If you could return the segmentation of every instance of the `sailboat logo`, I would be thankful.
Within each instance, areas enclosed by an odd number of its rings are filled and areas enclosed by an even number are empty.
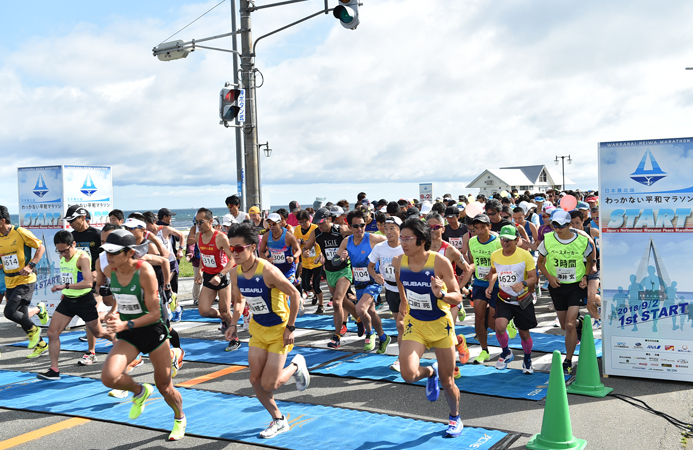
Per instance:
[[[87,196],[91,196],[93,194],[97,191],[97,189],[90,175],[88,174],[80,190],[80,192]]]
[[[48,188],[47,188],[44,180],[41,174],[39,174],[39,176],[37,180],[34,188],[32,192],[37,196],[41,198],[46,194],[48,193]]]
[[[631,173],[631,179],[646,186],[650,186],[656,182],[667,176],[667,173],[663,172],[649,149],[648,149],[643,156],[635,172]],[[646,169],[645,167],[649,158],[651,169]]]

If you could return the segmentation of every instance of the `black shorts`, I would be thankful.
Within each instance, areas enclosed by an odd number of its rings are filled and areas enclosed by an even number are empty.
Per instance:
[[[587,297],[587,288],[580,288],[578,283],[572,283],[570,284],[561,284],[557,289],[549,285],[549,292],[556,311],[567,311],[570,306],[580,306]]]
[[[524,310],[518,305],[509,304],[499,299],[497,302],[496,313],[496,318],[504,318],[509,321],[514,319],[514,323],[517,329],[526,331],[537,327],[537,320],[536,318],[534,304],[530,303]]]
[[[120,340],[126,341],[137,349],[142,353],[147,354],[155,350],[165,342],[170,337],[168,329],[165,324],[160,321],[148,326],[138,328],[130,329],[117,333],[116,337]]]
[[[75,315],[79,317],[85,322],[90,322],[98,319],[97,302],[92,292],[89,292],[81,296],[73,298],[71,297],[63,296],[55,311],[70,318],[74,317]]]
[[[600,280],[600,270],[597,270],[596,272],[590,275],[588,275],[588,282],[594,280]]]
[[[7,305],[15,303],[19,305],[23,304],[29,306],[33,297],[34,290],[36,282],[32,283],[18,285],[13,288],[7,288],[5,294]]]
[[[471,300],[480,300],[488,302],[488,303],[491,308],[496,308],[496,300],[498,297],[499,291],[499,287],[495,287],[492,292],[491,298],[490,299],[486,297],[486,291],[487,287],[481,286],[477,286],[473,285],[472,290],[471,296]]]
[[[384,290],[386,295],[385,295],[390,311],[394,314],[399,313],[401,298],[399,292],[395,292],[385,289]]]
[[[206,287],[215,291],[221,290],[229,286],[230,282],[230,277],[228,274],[224,276],[220,274],[221,280],[219,285],[214,285],[210,283],[211,279],[217,274],[211,274],[204,272],[202,273],[203,279],[203,287]]]
[[[301,288],[302,286],[303,291],[314,291],[316,295],[322,293],[320,285],[322,275],[323,265],[315,268],[311,269],[302,268],[302,273],[301,277],[302,283]]]

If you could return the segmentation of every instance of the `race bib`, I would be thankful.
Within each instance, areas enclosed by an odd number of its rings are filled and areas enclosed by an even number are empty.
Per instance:
[[[251,297],[245,296],[246,301],[249,306],[249,311],[254,314],[269,314],[270,312],[267,305],[265,301],[262,297]]]
[[[136,295],[128,294],[114,294],[114,295],[118,304],[118,309],[119,313],[124,314],[140,314],[144,312]]]
[[[3,265],[5,270],[7,271],[16,270],[20,268],[18,258],[16,254],[12,254],[10,255],[6,255],[2,256]]]
[[[313,258],[317,255],[316,254],[315,246],[314,246],[309,250],[308,254],[308,258]]]
[[[74,284],[74,278],[72,273],[61,273],[61,284]]]
[[[477,279],[484,280],[489,273],[490,273],[491,267],[489,266],[481,266],[477,268],[478,275]]]
[[[406,296],[408,304],[411,309],[432,311],[433,308],[431,298],[429,294],[421,294],[414,292],[410,290],[406,290]]]
[[[282,264],[286,263],[286,257],[285,253],[281,250],[278,250],[270,249],[274,264]]]
[[[576,268],[566,268],[556,267],[556,278],[561,282],[565,282],[569,283],[577,281],[576,274]]]
[[[463,244],[463,238],[461,237],[450,237],[449,240],[450,244],[454,246],[458,250],[462,248]]]
[[[352,270],[355,282],[359,282],[361,283],[370,281],[370,276],[368,272],[366,267],[353,267]]]
[[[336,248],[326,248],[325,251],[325,255],[326,253],[327,260],[332,261],[334,258],[336,254],[338,249]]]
[[[201,254],[201,259],[204,266],[208,268],[216,268],[217,266],[215,257],[212,255]]]
[[[518,277],[516,272],[512,271],[503,271],[498,273],[498,282],[501,287],[510,287],[515,284],[519,283]]]
[[[383,275],[384,279],[391,282],[395,282],[396,281],[395,277],[395,273],[393,265],[389,263],[388,263],[381,266],[381,274]]]

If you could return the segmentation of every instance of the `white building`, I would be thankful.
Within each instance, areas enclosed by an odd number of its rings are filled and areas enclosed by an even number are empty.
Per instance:
[[[533,193],[538,192],[544,192],[550,188],[555,188],[560,189],[563,181],[562,174],[556,171],[552,171],[544,165],[535,165],[531,166],[509,167],[494,169],[487,169],[470,183],[467,186],[467,188],[479,188],[479,193],[488,196],[505,190],[509,192],[513,189],[517,189],[520,194],[527,190]],[[565,178],[566,185],[572,185],[576,184],[572,180]]]

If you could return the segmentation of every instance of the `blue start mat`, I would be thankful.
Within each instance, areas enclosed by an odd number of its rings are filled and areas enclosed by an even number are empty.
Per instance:
[[[533,341],[532,352],[542,352],[551,353],[556,349],[562,354],[566,354],[565,340],[565,336],[529,332]],[[522,349],[519,333],[515,338],[509,341],[509,348],[516,349]],[[488,345],[500,347],[496,337],[495,333],[489,333],[488,338]],[[597,357],[602,357],[602,343],[601,339],[595,339],[595,345]],[[480,344],[477,340],[472,337],[476,334],[472,331],[469,336],[466,335],[468,344]],[[575,349],[574,354],[579,355],[580,344]]]
[[[185,361],[248,366],[248,346],[245,342],[238,350],[230,352],[224,351],[229,342],[202,339],[180,338],[181,346],[185,351]],[[299,353],[305,357],[307,366],[311,368],[342,357],[347,353],[327,349],[304,347],[295,347],[286,358],[288,363],[295,354]],[[61,334],[60,338],[61,344],[61,350],[72,351],[87,351],[87,343],[78,340],[84,332],[69,332]],[[112,343],[105,339],[97,339],[95,350],[99,353],[108,353],[112,347]],[[27,341],[11,345],[26,347]]]
[[[498,370],[491,366],[471,364],[460,365],[461,378],[455,380],[456,384],[461,391],[470,393],[510,398],[534,400],[541,400],[546,396],[549,377],[548,373],[523,374],[521,370],[513,369]],[[330,363],[320,368],[311,370],[311,373],[380,381],[388,381],[398,383],[405,383],[400,374],[388,368],[397,358],[393,356],[361,353]],[[421,359],[422,366],[433,364],[433,360]],[[425,386],[428,379],[423,379],[413,384]]]
[[[479,428],[465,427],[461,436],[455,439],[442,438],[447,425],[368,412],[323,406],[277,401],[278,406],[291,424],[291,431],[266,441],[256,436],[269,425],[270,417],[257,399],[191,389],[177,388],[181,393],[187,421],[186,434],[291,449],[332,449],[339,448],[362,449],[452,449],[469,448],[489,450],[508,435],[504,432]],[[11,371],[0,371],[0,407],[83,417],[160,430],[168,432],[173,424],[173,413],[156,389],[148,401],[145,410],[138,419],[130,420],[128,414],[131,404],[130,399],[117,399],[107,396],[108,389],[96,380],[65,375],[58,381],[40,381],[33,374]],[[209,411],[209,405],[215,406],[213,415]]]

